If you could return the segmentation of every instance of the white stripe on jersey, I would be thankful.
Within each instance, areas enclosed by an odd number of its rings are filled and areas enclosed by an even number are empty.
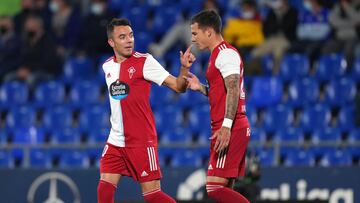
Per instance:
[[[151,158],[152,158],[150,154],[150,149],[148,146],[147,148],[149,161],[150,171],[153,171],[153,166],[152,165]]]
[[[155,147],[151,147],[153,157],[154,169],[155,170],[157,170],[156,154],[154,148]]]

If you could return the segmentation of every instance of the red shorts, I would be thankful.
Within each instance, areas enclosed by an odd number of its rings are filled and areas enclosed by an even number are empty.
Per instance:
[[[246,151],[247,147],[250,137],[250,128],[248,127],[237,129],[231,129],[231,136],[229,145],[226,151],[223,151],[218,154],[214,149],[215,141],[217,140],[212,140],[211,144],[208,171],[207,176],[214,176],[226,178],[235,178],[240,176],[244,176],[245,172],[245,167]]]
[[[112,145],[108,143],[104,148],[100,162],[100,173],[111,173],[120,174],[124,176],[129,176],[140,183],[154,180],[161,179],[162,175],[160,169],[157,147],[136,147],[132,148],[124,147],[119,147]]]

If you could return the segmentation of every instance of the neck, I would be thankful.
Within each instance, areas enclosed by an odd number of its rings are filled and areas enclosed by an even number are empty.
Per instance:
[[[115,52],[116,60],[117,63],[121,63],[127,59],[130,58],[119,54]]]
[[[215,49],[215,47],[219,45],[223,40],[223,37],[219,34],[215,34],[215,37],[214,35],[213,39],[210,40],[210,44],[209,48],[211,52]]]

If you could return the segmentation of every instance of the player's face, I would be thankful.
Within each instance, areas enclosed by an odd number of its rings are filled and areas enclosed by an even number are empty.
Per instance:
[[[117,54],[124,57],[128,57],[132,54],[134,47],[134,39],[133,32],[130,26],[115,26],[114,29],[112,36],[108,41],[109,44],[114,50]]]
[[[208,38],[207,31],[204,29],[200,29],[198,25],[198,23],[193,23],[195,24],[191,24],[192,42],[201,50],[208,48],[209,40],[209,36]]]

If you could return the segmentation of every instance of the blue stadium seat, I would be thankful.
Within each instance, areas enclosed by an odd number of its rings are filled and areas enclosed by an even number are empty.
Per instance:
[[[343,76],[346,70],[347,66],[346,61],[343,55],[337,54],[332,54],[330,55],[325,55],[321,56],[318,62],[316,70],[316,77],[321,81],[328,81],[333,79],[337,79],[342,76]]]
[[[251,125],[252,127],[256,125],[258,121],[257,109],[255,107],[248,105],[246,107],[246,114],[250,123],[250,127]]]
[[[185,150],[178,150],[174,156],[171,160],[170,165],[172,167],[201,167],[202,163],[202,158],[200,154],[196,153],[197,152],[191,149],[187,149]]]
[[[263,126],[266,131],[273,132],[279,129],[287,128],[291,126],[294,120],[293,110],[289,108],[289,107],[282,104],[278,105],[274,108],[269,108],[266,112]]]
[[[286,81],[288,81],[301,78],[306,76],[309,72],[310,67],[310,63],[308,58],[306,55],[300,54],[288,54],[283,57],[282,63],[281,61],[280,73],[281,77]]]
[[[3,108],[9,108],[14,107],[19,105],[23,105],[27,103],[29,98],[29,90],[28,86],[24,83],[16,81],[12,81],[4,83],[3,84],[0,89],[0,107]]]
[[[51,108],[47,108],[44,112],[43,117],[43,126],[48,132],[51,131],[57,131],[62,129],[71,127],[73,123],[72,110],[68,107],[64,105],[65,106],[56,106]]]
[[[52,160],[50,155],[47,150],[43,149],[40,149],[36,148],[30,150],[30,165],[31,167],[40,168],[51,168],[52,166]]]
[[[131,24],[135,34],[135,38],[137,39],[137,34],[135,33],[143,32],[152,33],[150,32],[146,32],[148,31],[147,20],[149,16],[148,15],[149,10],[148,7],[144,6],[137,6],[129,9],[123,16],[130,20]]]
[[[352,159],[351,155],[349,151],[344,149],[337,149],[339,150],[330,151],[324,155],[320,162],[320,165],[323,166],[327,167],[332,166],[350,166],[352,163]]]
[[[64,85],[60,82],[54,80],[52,81],[45,82],[37,86],[34,96],[35,96],[34,106],[37,107],[45,108],[52,107],[55,105],[63,104],[65,101],[65,89]]]
[[[135,48],[136,51],[144,53],[148,52],[148,48],[149,44],[153,41],[153,37],[147,32],[142,32],[135,34],[136,39]]]
[[[158,84],[153,84],[152,87],[150,95],[150,105],[156,109],[161,107],[162,109],[164,106],[164,105],[168,104],[174,101],[175,97],[175,93],[171,90],[168,88],[161,86],[156,85]]]
[[[257,77],[253,79],[252,90],[249,98],[248,103],[257,107],[265,107],[270,106],[276,104],[280,102],[283,94],[283,85],[280,79],[279,78],[271,77]]]
[[[34,127],[31,127],[27,128],[16,128],[14,131],[13,143],[30,144],[43,144],[45,140],[45,134],[43,129]]]
[[[196,106],[190,110],[189,117],[189,126],[193,133],[194,132],[200,132],[200,131],[209,129],[211,124],[210,111],[209,106],[204,105],[206,106],[196,107]]]
[[[321,146],[313,146],[309,148],[310,153],[314,154],[315,158],[321,160],[324,156],[332,151],[336,151],[337,149],[336,147],[330,146],[323,146],[319,145]]]
[[[348,131],[354,128],[355,124],[354,125],[355,117],[354,108],[350,106],[346,106],[348,107],[342,107],[340,110],[338,117],[338,121],[337,126],[343,130],[344,131]]]
[[[163,132],[167,130],[172,130],[179,126],[183,123],[184,117],[183,119],[183,114],[182,109],[179,108],[174,106],[165,106],[154,113],[155,119],[156,124],[158,132]]]
[[[301,128],[296,128],[292,127],[290,128],[280,129],[276,132],[273,139],[280,143],[283,142],[298,142],[299,144],[303,144],[304,140],[304,134]]]
[[[110,123],[109,118],[110,118],[110,114],[104,106],[98,105],[94,105],[87,109],[85,109],[80,112],[79,123],[79,127],[82,132],[86,132],[86,133],[90,132],[95,129],[108,128],[110,127]]]
[[[107,140],[110,132],[109,128],[103,128],[101,129],[97,129],[93,130],[90,132],[89,133],[87,141],[89,143],[106,143]]]
[[[198,132],[197,143],[203,145],[209,145],[211,141],[210,140],[209,138],[211,137],[211,129],[209,128],[205,128],[207,129],[204,129]]]
[[[78,150],[67,150],[60,156],[59,165],[60,168],[87,168],[89,165],[89,159],[85,152]]]
[[[343,106],[347,105],[352,102],[353,102],[356,94],[356,84],[349,78],[342,78],[340,79],[334,80],[329,83],[326,88],[326,98],[325,102],[326,102],[333,106]]]
[[[168,7],[166,8],[162,7],[155,11],[155,15],[153,21],[153,26],[151,30],[152,33],[154,33],[154,35],[162,35],[168,31],[175,23],[179,21],[181,17],[179,9],[174,7]]]
[[[30,106],[18,106],[9,110],[9,111],[6,118],[6,127],[11,130],[15,129],[16,128],[27,128],[31,126],[35,125],[36,121],[36,113],[34,109]]]
[[[294,106],[295,107],[300,107],[306,105],[312,105],[316,103],[319,99],[319,85],[317,81],[315,79],[311,78],[305,78],[303,79],[295,80],[294,82],[290,83],[289,90],[289,97],[288,102],[289,104]]]
[[[65,61],[64,68],[64,73],[63,77],[64,81],[68,84],[70,84],[76,81],[83,80],[88,80],[94,78],[95,74],[94,64],[92,60],[89,58],[81,57],[77,57],[79,58],[70,58]]]
[[[317,145],[326,142],[333,142],[340,143],[341,141],[341,133],[340,129],[336,128],[333,128],[327,127],[325,128],[318,128],[318,130],[315,130],[312,135],[312,143]]]
[[[52,132],[52,135],[51,142],[55,144],[66,144],[64,143],[71,144],[80,144],[81,139],[81,135],[78,129],[76,128],[62,128],[64,129],[59,129],[55,131]]]
[[[300,149],[295,148],[293,149],[297,149],[290,153],[285,156],[284,165],[290,167],[299,167],[297,166],[305,167],[314,166],[315,164],[315,158],[314,154],[311,153],[311,151]]]
[[[313,128],[321,129],[327,127],[330,121],[331,117],[331,113],[328,107],[324,106],[320,104],[316,104],[318,105],[308,107],[304,110],[302,114],[300,126],[304,129],[305,132],[313,131],[315,129]]]
[[[91,166],[96,166],[94,167],[99,168],[100,166],[100,160],[102,156],[102,153],[104,148],[103,147],[99,148],[101,147],[90,147],[86,149],[85,148],[85,153],[88,158],[89,156]]]
[[[98,83],[94,81],[82,81],[74,84],[71,89],[70,96],[70,105],[75,108],[88,108],[89,105],[98,104],[100,103],[100,87]]]
[[[274,149],[272,148],[264,148],[257,151],[261,167],[267,167],[274,166],[275,164],[275,156]]]
[[[262,75],[265,76],[271,76],[273,72],[274,68],[274,61],[272,55],[267,55],[263,57],[262,58]]]
[[[352,157],[353,160],[358,160],[358,165],[360,165],[360,147],[358,146],[349,146],[348,149],[349,152]]]
[[[1,127],[0,128],[0,146],[3,145],[5,145],[7,143],[8,137],[8,133],[6,129]]]
[[[358,82],[360,81],[360,56],[356,58],[352,67],[352,71],[351,75],[354,80]]]
[[[262,144],[266,143],[267,138],[266,137],[266,133],[264,129],[260,128],[252,127],[251,130],[250,138],[251,142],[258,142]]]
[[[160,140],[162,144],[181,144],[186,145],[191,144],[192,140],[192,134],[190,130],[185,128],[181,128],[180,127],[173,129],[169,129],[163,132]]]
[[[348,141],[349,143],[360,142],[360,128],[354,128],[354,129],[350,131],[348,137]]]
[[[4,168],[8,169],[9,168],[13,168],[14,166],[14,161],[11,155],[8,151],[2,150],[0,150],[0,168]]]

